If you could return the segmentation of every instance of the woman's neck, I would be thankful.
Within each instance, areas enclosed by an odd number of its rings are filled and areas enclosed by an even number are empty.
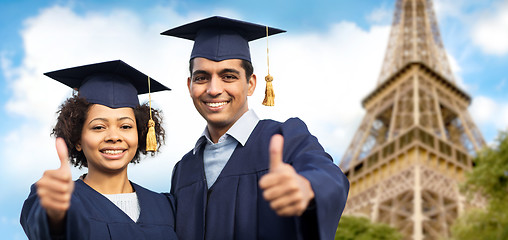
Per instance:
[[[98,192],[102,194],[111,194],[130,193],[134,192],[134,190],[128,179],[126,170],[118,173],[112,174],[106,174],[94,171],[93,169],[89,169],[88,174],[84,177],[83,181],[88,185]]]

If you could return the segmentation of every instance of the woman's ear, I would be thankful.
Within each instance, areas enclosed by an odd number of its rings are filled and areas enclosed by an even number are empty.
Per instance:
[[[77,151],[81,151],[82,150],[80,142],[78,142],[75,147]]]

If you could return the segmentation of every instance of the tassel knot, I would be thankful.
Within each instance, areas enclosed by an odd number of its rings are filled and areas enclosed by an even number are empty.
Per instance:
[[[266,106],[274,106],[274,100],[275,96],[272,83],[273,79],[273,78],[269,73],[265,78],[266,83],[265,96],[264,100],[263,100],[262,104]]]

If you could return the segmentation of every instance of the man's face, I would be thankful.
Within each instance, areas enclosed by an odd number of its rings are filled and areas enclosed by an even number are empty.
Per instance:
[[[252,96],[256,85],[256,78],[254,74],[247,80],[244,70],[241,65],[242,60],[236,59],[230,59],[217,62],[203,58],[195,58],[193,64],[192,75],[188,79],[187,84],[189,89],[190,95],[197,110],[206,120],[209,127],[224,133],[248,110],[247,96]]]

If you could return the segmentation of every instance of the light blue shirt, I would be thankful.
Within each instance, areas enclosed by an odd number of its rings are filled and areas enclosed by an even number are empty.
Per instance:
[[[249,110],[241,116],[235,123],[224,135],[220,137],[217,143],[212,142],[207,128],[206,127],[201,136],[198,140],[193,151],[195,155],[201,145],[206,142],[203,155],[205,176],[206,176],[208,188],[210,188],[214,183],[236,148],[238,144],[245,145],[250,135],[260,120],[253,110]]]

